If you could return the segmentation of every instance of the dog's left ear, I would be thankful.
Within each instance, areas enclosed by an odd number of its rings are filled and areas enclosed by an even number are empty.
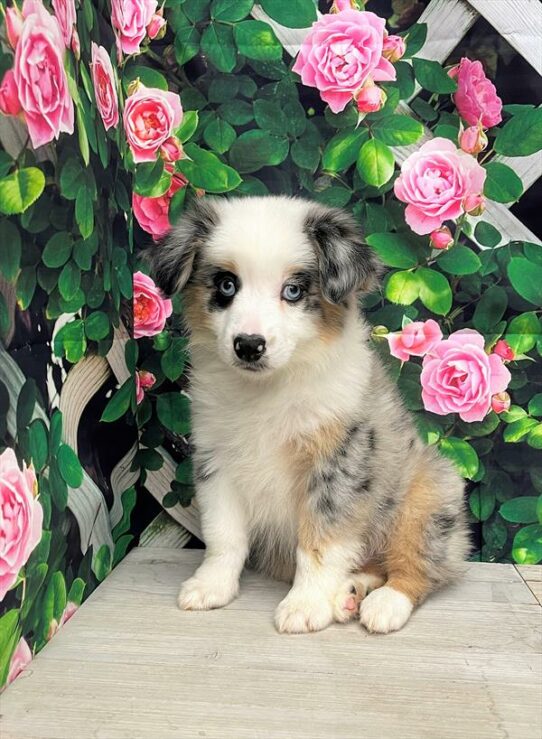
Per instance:
[[[382,270],[382,266],[373,250],[364,243],[362,231],[354,218],[340,209],[313,206],[305,222],[305,229],[316,249],[318,260],[322,293],[329,302],[336,304],[340,303],[352,292],[369,292],[376,288]]]

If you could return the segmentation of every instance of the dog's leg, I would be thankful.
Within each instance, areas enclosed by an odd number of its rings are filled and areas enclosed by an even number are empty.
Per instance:
[[[206,545],[204,561],[193,576],[182,585],[178,600],[179,608],[187,610],[204,610],[221,607],[227,604],[237,596],[239,589],[239,580],[248,552],[248,539],[246,522],[240,501],[233,487],[226,478],[216,475],[200,484],[197,497],[201,512],[202,529]]]

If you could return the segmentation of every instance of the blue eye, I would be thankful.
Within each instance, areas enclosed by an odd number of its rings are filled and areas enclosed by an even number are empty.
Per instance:
[[[303,297],[304,291],[302,287],[296,284],[288,284],[284,286],[282,292],[281,297],[288,302],[294,303],[299,301]]]
[[[218,283],[217,287],[221,294],[226,297],[233,297],[237,290],[235,282],[232,277],[223,277]]]

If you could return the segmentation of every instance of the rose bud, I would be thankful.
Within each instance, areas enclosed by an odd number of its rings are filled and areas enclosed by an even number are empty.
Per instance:
[[[485,208],[485,196],[481,195],[470,195],[465,198],[463,202],[463,207],[466,213],[473,216],[480,216],[484,212]]]
[[[77,61],[79,61],[81,54],[80,41],[78,33],[74,27],[71,42],[71,49]]]
[[[202,188],[195,188],[195,191],[196,197],[200,198],[205,196],[206,193],[204,189]]]
[[[20,113],[22,109],[18,98],[17,87],[14,76],[13,70],[8,70],[5,74],[0,87],[0,112],[5,115],[16,116]]]
[[[385,92],[380,88],[373,84],[364,87],[359,91],[355,97],[358,112],[365,114],[376,112],[380,110],[385,104],[387,97]]]
[[[464,152],[471,154],[475,156],[486,149],[488,144],[488,139],[483,129],[479,126],[471,126],[461,132],[459,139],[460,147]]]
[[[404,40],[401,36],[395,35],[388,35],[384,40],[383,45],[382,56],[392,63],[399,61],[404,55],[406,51],[406,45]]]
[[[434,230],[430,235],[430,243],[431,247],[440,250],[444,250],[450,247],[454,240],[451,232],[448,227],[444,226]]]
[[[159,40],[163,38],[166,32],[167,23],[160,12],[153,15],[147,28],[147,35],[150,40]]]
[[[21,33],[23,25],[23,16],[16,6],[5,8],[5,15],[6,33],[7,39],[12,49],[15,49]]]
[[[499,356],[505,361],[512,361],[515,357],[515,353],[507,341],[501,338],[495,345],[492,352]]]
[[[496,413],[499,414],[506,411],[510,408],[511,402],[511,398],[507,392],[502,392],[492,396],[491,403],[492,410]]]
[[[330,13],[338,13],[344,10],[351,10],[349,9],[359,10],[359,3],[355,0],[334,0],[334,1],[330,9]]]
[[[180,141],[176,137],[172,136],[165,141],[160,148],[160,155],[163,160],[169,163],[178,161],[183,156],[183,149]]]

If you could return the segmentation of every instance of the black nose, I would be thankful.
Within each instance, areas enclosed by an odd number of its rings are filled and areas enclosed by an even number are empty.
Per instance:
[[[265,352],[266,346],[266,342],[263,336],[254,334],[239,334],[234,339],[234,349],[238,358],[246,362],[256,362],[262,357]]]

